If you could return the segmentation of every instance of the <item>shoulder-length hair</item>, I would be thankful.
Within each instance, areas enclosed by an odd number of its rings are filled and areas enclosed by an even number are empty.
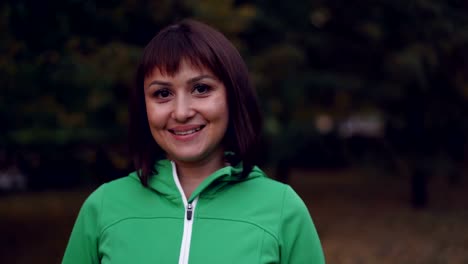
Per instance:
[[[233,152],[234,156],[229,161],[232,165],[242,162],[244,177],[250,173],[258,158],[262,125],[262,119],[256,94],[250,82],[247,66],[234,46],[224,35],[207,25],[193,20],[187,19],[162,29],[148,44],[144,50],[136,74],[136,83],[130,93],[130,108],[129,145],[135,168],[144,186],[146,186],[150,176],[157,173],[154,166],[156,161],[165,158],[165,153],[154,140],[150,131],[146,110],[144,94],[144,80],[157,68],[164,74],[173,75],[178,72],[181,61],[185,59],[196,67],[203,67],[212,71],[215,76],[226,86],[229,115],[228,127],[223,140],[225,150]]]

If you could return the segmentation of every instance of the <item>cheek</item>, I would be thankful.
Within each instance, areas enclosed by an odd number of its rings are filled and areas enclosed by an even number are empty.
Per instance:
[[[149,124],[151,128],[160,128],[164,127],[165,123],[164,113],[164,109],[160,107],[155,106],[155,104],[147,103],[146,106],[146,111]]]
[[[214,117],[213,115],[213,120],[217,125],[217,133],[222,133],[220,134],[225,135],[226,132],[228,127],[229,119],[229,114],[228,107],[223,103],[217,103],[213,109]]]
[[[212,119],[218,121],[222,123],[228,123],[229,115],[228,107],[225,99],[221,97],[215,100],[214,99],[210,105],[209,103],[209,109],[207,109],[207,113],[208,111],[212,117]]]

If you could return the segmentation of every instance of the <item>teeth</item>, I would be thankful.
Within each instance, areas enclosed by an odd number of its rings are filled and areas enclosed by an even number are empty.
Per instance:
[[[174,134],[179,135],[186,135],[194,133],[200,130],[202,128],[198,128],[194,129],[186,131],[174,131]]]

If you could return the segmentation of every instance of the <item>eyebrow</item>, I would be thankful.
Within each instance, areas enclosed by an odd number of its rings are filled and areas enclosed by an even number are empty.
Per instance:
[[[207,78],[215,80],[217,80],[217,79],[210,75],[206,74],[198,76],[192,78],[187,81],[187,84],[191,84],[201,80]],[[153,85],[172,86],[173,85],[169,82],[167,82],[156,80],[151,81],[147,87],[148,88],[152,86]]]

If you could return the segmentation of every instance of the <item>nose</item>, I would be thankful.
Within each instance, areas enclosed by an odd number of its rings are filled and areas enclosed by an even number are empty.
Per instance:
[[[178,96],[175,101],[175,104],[174,109],[172,113],[172,118],[176,120],[178,122],[183,123],[191,119],[195,114],[195,110],[193,109],[191,99],[186,96]]]

